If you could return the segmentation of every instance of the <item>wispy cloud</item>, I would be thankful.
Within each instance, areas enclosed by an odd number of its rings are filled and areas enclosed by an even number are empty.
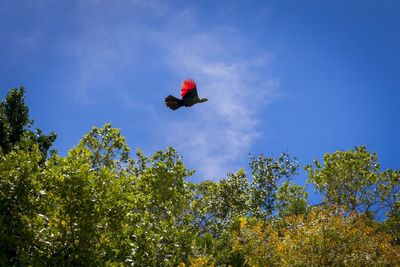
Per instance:
[[[167,10],[167,6],[157,1],[145,1],[141,0],[129,1],[120,1],[113,3],[103,0],[81,1],[72,6],[69,12],[68,20],[64,21],[75,31],[59,35],[59,45],[71,64],[70,75],[66,84],[77,101],[84,104],[93,104],[106,95],[113,95],[120,99],[122,94],[126,94],[127,89],[121,78],[133,76],[142,63],[139,58],[146,52],[146,42],[148,33],[151,32],[151,24],[147,18],[156,17],[162,17]]]
[[[108,6],[98,5],[98,0],[80,7],[81,17],[88,8],[94,8],[93,15],[87,17],[80,34],[68,43],[67,49],[75,59],[76,69],[71,86],[80,101],[90,103],[95,100],[99,90],[106,84],[113,85],[111,91],[122,104],[134,110],[144,110],[143,104],[132,100],[131,94],[118,79],[119,72],[129,72],[138,67],[137,57],[144,53],[148,53],[146,45],[159,52],[159,57],[149,57],[148,65],[164,65],[170,68],[163,77],[167,85],[172,83],[167,75],[173,72],[180,79],[191,77],[197,80],[200,95],[208,98],[209,102],[194,107],[189,110],[181,110],[168,114],[168,123],[160,119],[156,130],[154,125],[147,125],[149,131],[157,131],[163,129],[159,142],[174,146],[184,157],[186,162],[198,171],[199,178],[220,179],[229,171],[234,171],[245,162],[252,147],[263,134],[259,127],[259,122],[264,115],[261,108],[278,96],[279,79],[270,76],[271,54],[257,49],[246,41],[247,37],[234,27],[225,25],[209,28],[197,17],[195,8],[187,7],[179,8],[156,1],[149,2],[135,1],[128,5],[135,5],[135,12],[142,7],[152,14],[152,23],[144,17],[138,28],[136,19],[123,10],[123,5],[113,6],[113,10],[109,10],[105,19],[102,13]],[[117,24],[108,24],[117,10],[123,12]],[[152,107],[148,110],[154,118],[160,118],[156,112],[171,112]],[[163,27],[155,27],[154,20],[157,25],[161,22]]]
[[[208,98],[209,102],[186,111],[192,114],[184,118],[180,117],[174,121],[169,121],[168,140],[181,151],[185,157],[198,171],[201,178],[214,179],[221,179],[228,171],[235,171],[245,161],[250,150],[257,140],[263,136],[262,132],[258,129],[258,121],[263,118],[262,107],[279,96],[279,79],[271,77],[268,73],[270,69],[270,54],[262,52],[256,53],[242,53],[248,56],[241,56],[240,52],[249,48],[242,42],[241,34],[232,29],[221,28],[210,31],[183,33],[186,38],[176,43],[177,34],[183,34],[173,31],[161,34],[165,38],[161,41],[169,50],[167,58],[170,64],[183,78],[189,75],[197,78],[199,94]]]
[[[137,39],[134,32],[127,32],[120,29],[114,29],[108,28],[103,25],[92,25],[89,30],[84,30],[64,45],[64,50],[72,60],[73,64],[73,69],[69,81],[69,85],[78,101],[87,104],[95,103],[99,95],[101,95],[102,91],[113,91],[117,87],[122,87],[117,77],[121,73],[127,71],[128,67],[135,64],[135,60],[133,56],[134,48],[134,43]]]

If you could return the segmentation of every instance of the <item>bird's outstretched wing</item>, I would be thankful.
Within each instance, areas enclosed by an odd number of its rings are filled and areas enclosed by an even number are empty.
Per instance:
[[[197,89],[195,81],[192,79],[187,79],[183,81],[181,89],[181,95],[182,99],[194,98],[198,98]]]
[[[165,103],[167,107],[173,110],[175,110],[183,106],[183,101],[171,95],[170,95],[165,98]]]

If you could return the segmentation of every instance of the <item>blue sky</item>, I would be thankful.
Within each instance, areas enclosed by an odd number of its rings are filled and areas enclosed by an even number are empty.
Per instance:
[[[118,0],[56,1],[46,0],[16,1],[0,0],[0,90],[2,99],[10,88],[25,85],[27,92],[27,100],[35,125],[48,132],[57,131],[56,147],[63,156],[94,126],[101,126],[108,121],[120,129],[132,150],[140,147],[148,155],[172,145],[184,158],[185,165],[197,171],[192,181],[207,179],[217,180],[232,172],[248,165],[248,153],[277,157],[282,152],[290,152],[304,165],[322,157],[324,153],[351,149],[355,146],[366,145],[368,150],[377,152],[383,167],[398,169],[400,154],[400,117],[398,112],[400,101],[400,2],[395,0],[335,1],[320,0],[288,1],[182,1]],[[178,95],[181,81],[192,76],[197,82],[200,96],[209,98],[209,102],[186,109],[171,111],[164,106],[163,99],[168,94]],[[299,184],[304,182],[305,175],[302,170]]]

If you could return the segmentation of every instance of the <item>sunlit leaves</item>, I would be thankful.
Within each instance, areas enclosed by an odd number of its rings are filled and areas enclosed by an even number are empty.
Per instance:
[[[40,229],[42,218],[37,216],[42,213],[40,209],[41,197],[45,192],[41,188],[42,181],[40,176],[41,172],[39,165],[42,156],[35,145],[31,150],[16,149],[5,155],[0,152],[0,265],[21,265],[23,262],[32,260],[32,254],[34,253],[35,237]]]
[[[277,204],[276,202],[276,207],[279,217],[285,217],[291,215],[298,215],[305,214],[309,211],[309,206],[307,202],[308,196],[307,192],[306,192],[304,187],[295,184],[291,184],[286,180],[278,190],[276,198]]]
[[[359,217],[354,214],[348,217],[336,212],[322,209],[313,209],[307,216],[301,215],[285,217],[285,227],[275,227],[272,221],[262,222],[264,221],[242,219],[238,222],[237,227],[232,234],[232,250],[242,255],[246,263],[250,266],[358,266],[385,265],[394,266],[399,263],[400,249],[391,243],[388,235],[378,232],[378,228],[365,217]]]
[[[349,151],[340,151],[330,154],[325,154],[323,167],[316,161],[314,169],[310,164],[305,168],[308,172],[309,182],[314,184],[315,188],[322,193],[325,198],[326,203],[338,205],[346,205],[349,210],[354,210],[361,209],[369,211],[375,202],[375,196],[374,192],[376,188],[376,184],[379,177],[379,172],[380,166],[377,162],[377,155],[369,153],[364,146],[361,146]]]
[[[385,227],[394,237],[395,242],[400,246],[400,171],[387,170],[380,175],[377,193],[380,208],[386,211],[387,219],[384,224]]]
[[[107,124],[102,128],[93,128],[64,158],[54,153],[48,158],[44,158],[39,143],[23,137],[8,153],[0,152],[0,265],[101,266],[310,266],[350,265],[354,266],[377,265],[396,265],[400,256],[398,243],[399,211],[399,171],[379,172],[376,155],[366,152],[364,148],[325,156],[325,162],[308,168],[310,180],[326,197],[325,205],[318,209],[308,206],[306,189],[290,181],[298,169],[297,160],[284,153],[276,159],[261,155],[250,160],[251,178],[247,177],[244,168],[229,174],[222,180],[191,183],[186,179],[194,172],[186,169],[182,157],[171,147],[147,157],[140,149],[133,158],[129,156],[129,148],[118,130]],[[383,222],[373,221],[367,208],[380,207],[386,216]]]
[[[252,173],[251,196],[251,201],[252,211],[255,216],[261,218],[271,217],[274,214],[275,210],[276,193],[282,180],[289,180],[292,176],[296,174],[298,167],[298,163],[296,158],[292,158],[289,154],[283,153],[276,159],[269,157],[264,157],[262,154],[257,157],[251,157],[250,167]]]
[[[103,166],[109,167],[113,165],[119,168],[121,163],[126,163],[129,158],[129,153],[130,149],[126,143],[125,139],[120,133],[119,129],[113,128],[112,129],[111,124],[105,124],[103,128],[93,127],[91,131],[83,137],[82,143],[91,151],[91,163],[93,167],[98,169]]]

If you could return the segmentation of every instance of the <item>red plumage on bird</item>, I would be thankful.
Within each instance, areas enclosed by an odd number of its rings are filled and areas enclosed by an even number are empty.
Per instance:
[[[208,101],[208,99],[206,98],[199,98],[197,92],[197,86],[194,80],[192,79],[187,79],[183,81],[181,88],[181,95],[182,99],[180,99],[171,95],[167,96],[165,99],[165,103],[167,107],[173,110],[175,110],[183,106],[187,107],[191,107],[193,105],[198,103],[202,103]]]

